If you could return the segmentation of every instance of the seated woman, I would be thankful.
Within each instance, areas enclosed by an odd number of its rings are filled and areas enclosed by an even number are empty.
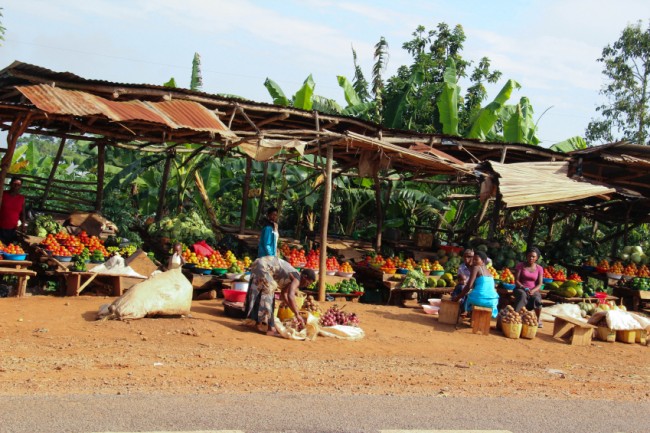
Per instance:
[[[260,331],[269,334],[274,334],[274,308],[276,287],[281,290],[281,298],[289,307],[299,321],[304,322],[299,313],[295,298],[299,289],[307,287],[316,280],[315,272],[310,269],[303,269],[300,273],[287,262],[274,256],[265,256],[254,261],[251,266],[251,277],[245,303],[246,320],[244,324],[254,326]]]
[[[469,280],[462,292],[451,299],[457,301],[466,296],[464,307],[466,311],[470,311],[473,306],[492,308],[492,317],[496,318],[498,312],[497,307],[499,298],[495,288],[494,278],[488,270],[486,266],[487,260],[487,255],[481,251],[475,251]]]
[[[538,326],[542,328],[541,313],[542,306],[541,289],[543,278],[543,270],[542,266],[536,263],[542,253],[535,247],[531,247],[526,253],[526,262],[520,262],[515,269],[515,282],[516,286],[513,292],[515,299],[515,309],[518,313],[524,305],[529,310],[534,310],[537,316],[538,322]]]

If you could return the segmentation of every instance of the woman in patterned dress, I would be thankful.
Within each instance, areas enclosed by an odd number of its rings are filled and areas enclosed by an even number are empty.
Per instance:
[[[307,287],[316,280],[315,272],[310,269],[303,269],[300,273],[287,262],[274,256],[267,256],[256,259],[250,267],[251,271],[250,283],[246,298],[245,307],[246,317],[245,324],[257,327],[259,331],[272,334],[274,330],[274,314],[275,292],[279,288],[281,292],[281,299],[292,311],[297,319],[304,322],[299,313],[295,299],[298,290]]]

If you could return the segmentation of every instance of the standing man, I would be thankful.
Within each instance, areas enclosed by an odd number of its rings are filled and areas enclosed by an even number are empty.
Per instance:
[[[21,178],[13,177],[10,182],[9,189],[3,192],[2,203],[0,210],[0,239],[5,245],[17,241],[17,236],[18,222],[20,221],[23,228],[27,226],[25,211],[25,196],[20,193],[22,182]]]

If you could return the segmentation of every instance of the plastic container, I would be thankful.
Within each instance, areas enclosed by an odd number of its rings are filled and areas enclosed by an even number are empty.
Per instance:
[[[203,275],[207,275],[211,273],[212,271],[212,269],[211,268],[207,268],[195,267],[191,270],[195,273]]]
[[[337,274],[339,276],[349,278],[353,276],[354,274],[354,272],[346,272],[338,271]]]
[[[226,301],[235,302],[245,302],[246,297],[247,293],[246,291],[233,290],[229,289],[223,289],[223,294]]]
[[[501,285],[504,289],[508,290],[512,290],[514,289],[516,285],[515,284],[507,283],[503,283],[502,281]]]
[[[597,336],[599,340],[606,342],[615,342],[616,340],[616,331],[612,330],[607,327],[603,326],[599,326],[597,329]]]
[[[243,274],[241,273],[227,273],[225,274],[228,279],[233,280],[239,279]]]
[[[616,331],[616,340],[625,343],[630,344],[634,344],[636,339],[636,330],[619,330],[621,331]]]
[[[439,271],[431,271],[430,275],[437,276],[441,276],[446,272],[443,270]]]
[[[429,300],[428,298],[429,305],[434,306],[438,306],[438,308],[441,304],[442,300],[438,298],[430,298]]]
[[[53,255],[53,258],[61,262],[71,262],[73,257],[71,256],[65,256]],[[24,258],[22,259],[13,259],[16,260],[24,260]],[[6,253],[5,255],[5,259],[7,257]],[[25,256],[26,258],[26,255],[19,255],[21,256]]]
[[[248,282],[237,281],[233,282],[231,286],[232,290],[239,291],[247,292],[249,288],[249,282]]]
[[[423,308],[425,313],[428,314],[438,314],[440,309],[440,307],[438,306],[429,305],[425,304],[422,304],[422,308]]]
[[[554,280],[551,278],[543,278],[543,283],[546,284],[552,283]]]
[[[622,278],[622,274],[615,273],[609,272],[606,273],[606,274],[608,278],[618,280]]]
[[[2,254],[5,260],[12,260],[21,261],[26,259],[27,255],[26,253],[24,254],[14,254],[6,253],[7,252],[3,253]],[[65,260],[70,262],[71,258],[70,256],[70,260]],[[61,256],[55,256],[55,258],[59,257]]]
[[[336,275],[338,271],[328,271],[330,270],[326,271],[326,275],[331,276],[332,276]]]
[[[225,268],[213,268],[212,271],[213,274],[219,276],[224,275],[227,273],[227,269]]]

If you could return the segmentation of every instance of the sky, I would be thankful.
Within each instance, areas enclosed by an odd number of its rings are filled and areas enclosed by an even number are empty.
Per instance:
[[[374,46],[383,35],[389,46],[389,62],[383,77],[392,76],[399,66],[411,64],[410,56],[402,47],[419,25],[432,30],[442,21],[450,26],[462,25],[467,37],[462,57],[476,62],[486,55],[503,75],[499,83],[488,88],[488,102],[494,98],[507,79],[514,79],[523,86],[510,98],[513,103],[523,96],[529,98],[535,110],[539,137],[544,147],[577,135],[583,136],[589,120],[597,116],[595,107],[605,102],[599,91],[604,84],[601,63],[597,62],[603,48],[617,40],[625,26],[650,19],[650,3],[646,0],[491,0],[423,0],[405,1],[361,0],[357,1],[317,0],[6,0],[2,2],[2,25],[6,28],[5,39],[0,48],[0,69],[18,60],[58,71],[72,72],[82,77],[123,83],[162,84],[174,76],[178,87],[189,87],[192,59],[196,51],[201,57],[204,92],[238,95],[250,100],[270,103],[271,99],[263,84],[268,77],[279,84],[287,96],[293,95],[311,73],[316,84],[315,94],[335,99],[344,106],[343,93],[335,80],[338,75],[353,77],[352,47],[357,53],[358,61],[369,81],[372,71]]]

